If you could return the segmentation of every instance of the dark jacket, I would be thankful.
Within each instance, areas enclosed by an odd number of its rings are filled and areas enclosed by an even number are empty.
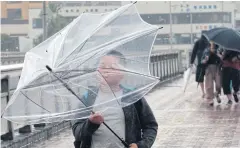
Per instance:
[[[195,59],[197,55],[198,63],[197,61],[198,65],[201,64],[201,60],[203,55],[204,50],[207,48],[208,44],[208,41],[207,40],[203,35],[199,40],[198,39],[194,45],[193,51],[192,52],[191,59],[190,63],[193,64],[195,60]]]
[[[155,140],[157,133],[158,125],[150,107],[144,98],[143,98],[131,105],[124,107],[123,110],[125,117],[125,137],[126,141],[128,144],[135,143],[138,145],[138,148],[150,148],[153,144]],[[73,134],[75,138],[75,143],[74,141],[75,148],[89,148],[91,147],[92,137],[93,133],[98,129],[100,125],[95,124],[91,123],[88,119],[80,119],[82,120],[77,120],[72,122],[72,128]],[[93,104],[95,101],[96,97],[89,91],[88,95],[85,95],[85,101],[87,96],[87,100],[91,100],[91,103],[89,105]],[[130,90],[128,89],[124,88],[122,93],[126,93]],[[122,102],[128,101],[127,100],[127,98],[122,97]]]
[[[202,63],[205,64],[206,66],[211,64],[218,65],[220,66],[222,62],[220,58],[217,54],[217,52],[213,53],[211,53],[209,48],[206,48],[203,54],[202,59],[203,61],[206,57],[207,55],[209,58],[207,62],[208,63]]]

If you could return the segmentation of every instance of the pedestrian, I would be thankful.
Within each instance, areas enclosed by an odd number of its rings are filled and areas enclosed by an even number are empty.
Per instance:
[[[194,47],[192,52],[190,64],[193,65],[194,62],[197,55],[197,61],[198,59],[197,63],[196,76],[195,81],[200,85],[202,92],[202,98],[206,97],[205,96],[204,81],[205,69],[204,64],[201,63],[201,61],[203,54],[204,50],[205,50],[209,43],[207,39],[202,35],[200,39],[196,41],[196,44],[195,42]],[[204,33],[204,32],[205,31],[201,32]]]
[[[221,60],[218,56],[217,53],[217,49],[216,45],[212,42],[210,42],[210,47],[206,48],[205,53],[204,51],[202,63],[203,64],[206,66],[205,77],[205,79],[206,97],[209,102],[209,105],[212,106],[214,105],[214,101],[213,100],[215,96],[216,98],[218,103],[221,103],[220,95],[221,91],[221,85],[220,70]],[[216,92],[214,94],[214,81],[215,83],[215,88]]]
[[[239,75],[239,62],[240,58],[239,53],[232,51],[224,51],[221,57],[223,61],[222,72],[222,85],[224,93],[227,96],[228,100],[228,104],[232,104],[232,101],[234,97],[234,99],[236,103],[239,102],[238,94],[240,82]],[[232,87],[234,92],[232,94],[232,89],[231,89]]]
[[[153,144],[155,140],[157,133],[158,125],[153,114],[151,109],[148,104],[144,98],[141,99],[135,103],[122,108],[121,104],[123,100],[127,100],[129,98],[122,97],[121,101],[116,100],[111,102],[113,109],[109,109],[103,113],[97,113],[91,114],[88,119],[81,119],[73,121],[72,125],[72,129],[75,140],[74,144],[76,148],[124,148],[124,146],[119,139],[118,139],[101,123],[105,122],[121,137],[128,143],[130,148],[150,148]],[[124,64],[123,60],[125,59],[121,53],[117,51],[110,51],[107,55],[102,57],[99,65],[98,70],[102,75],[105,79],[101,79],[101,84],[96,97],[90,90],[87,95],[84,95],[84,100],[91,102],[90,106],[100,102],[106,102],[106,99],[112,98],[112,92],[108,92],[106,88],[106,81],[108,86],[110,86],[116,97],[120,97],[130,91],[129,89],[124,87],[120,83],[124,76],[122,72],[117,72],[112,69],[117,69]],[[94,106],[92,109],[95,110]]]

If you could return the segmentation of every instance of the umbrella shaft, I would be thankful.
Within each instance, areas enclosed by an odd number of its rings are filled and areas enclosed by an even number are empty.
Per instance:
[[[63,84],[65,88],[69,91],[78,99],[87,107],[87,106],[75,92],[69,87],[67,83],[56,75],[56,72],[55,74],[49,66],[46,66],[46,67],[54,76],[55,77]],[[129,145],[121,138],[104,122],[103,123],[116,137],[122,142],[125,147],[129,147]],[[92,113],[94,113],[93,110]]]
[[[122,143],[125,147],[129,147],[129,145],[121,138],[108,126],[104,121],[103,123],[117,138],[122,142]]]

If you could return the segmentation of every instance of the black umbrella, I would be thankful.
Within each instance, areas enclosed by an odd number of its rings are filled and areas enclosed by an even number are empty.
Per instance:
[[[223,28],[215,28],[204,33],[202,34],[210,41],[211,41],[227,50],[235,51],[240,52],[240,33],[238,31],[231,28],[227,28],[221,27]]]

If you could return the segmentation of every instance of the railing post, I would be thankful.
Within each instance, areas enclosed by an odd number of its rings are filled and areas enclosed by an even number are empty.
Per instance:
[[[170,74],[169,70],[170,72],[169,65],[169,54],[166,55],[167,59],[166,57],[167,61],[167,78],[169,78],[169,72]]]
[[[173,77],[173,53],[172,53],[169,55],[170,59],[169,57],[170,61],[170,77]]]
[[[159,57],[160,63],[160,69],[161,77],[160,77],[162,81],[164,75],[163,64],[163,55],[161,53]]]
[[[153,70],[154,72],[153,67],[154,67],[153,64],[153,54],[150,58],[150,71],[151,75],[154,75]]]
[[[9,76],[4,77],[6,78],[1,79],[1,93],[5,92],[7,93],[6,100],[6,105],[9,101],[10,97],[9,80]],[[8,140],[13,140],[14,136],[14,131],[12,123],[9,121],[7,121],[7,129],[8,129],[7,133],[6,133],[3,135],[1,135],[1,140],[5,141]]]
[[[152,75],[157,76],[157,68],[156,55],[154,55],[153,58],[153,62],[154,68],[153,68],[154,70],[154,74]]]
[[[183,68],[183,64],[182,57],[182,52],[184,51],[179,51],[178,54],[178,73],[182,73],[183,71],[182,72]]]
[[[159,77],[159,66],[158,59],[158,55],[155,56],[156,70],[156,76]]]
[[[163,65],[164,69],[163,67],[164,74],[163,79],[166,79],[167,75],[166,76],[167,70],[167,57],[165,53],[163,55],[163,62],[164,60]]]
[[[174,76],[176,76],[178,71],[177,69],[178,55],[176,52],[174,55]]]
[[[158,69],[158,77],[161,78],[161,64],[160,53],[157,57]]]

